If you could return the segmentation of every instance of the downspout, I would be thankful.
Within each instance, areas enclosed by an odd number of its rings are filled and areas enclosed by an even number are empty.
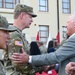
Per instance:
[[[57,33],[59,40],[59,44],[60,42],[60,35],[59,31],[60,33],[59,28],[59,0],[57,0],[57,31],[58,29]],[[59,35],[58,36],[58,34],[59,34]]]

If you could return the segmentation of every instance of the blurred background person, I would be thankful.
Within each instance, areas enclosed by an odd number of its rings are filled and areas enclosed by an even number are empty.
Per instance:
[[[30,55],[37,55],[41,54],[40,50],[36,42],[34,41],[33,40],[30,44]]]
[[[57,42],[54,40],[50,40],[48,43],[47,53],[53,52],[56,51],[57,47]],[[59,66],[57,65],[59,64],[53,64],[51,65],[45,66],[45,71],[49,71],[48,72],[52,70],[53,69],[58,73]]]
[[[30,44],[30,55],[37,55],[42,54],[36,41],[32,41]],[[38,66],[33,66],[33,71],[35,71],[35,75],[38,73],[41,74],[43,70],[43,67],[38,67],[40,66],[36,67]]]
[[[44,44],[43,42],[39,41],[37,41],[37,43],[39,47],[41,54],[43,54],[47,53],[47,49]]]
[[[47,53],[54,52],[55,50],[54,46],[55,48],[54,43],[54,41],[52,39],[50,42],[49,40],[47,51]]]

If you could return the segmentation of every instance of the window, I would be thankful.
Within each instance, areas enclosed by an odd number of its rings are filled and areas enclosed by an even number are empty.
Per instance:
[[[39,11],[48,12],[48,0],[39,0]]]
[[[70,14],[71,12],[71,2],[70,1],[72,0],[62,0],[62,13],[66,14]]]
[[[62,34],[63,32],[62,37],[65,38],[66,36],[66,26],[62,26]]]
[[[10,8],[10,9],[14,8],[15,4],[20,3],[20,0],[0,0],[0,8]]]
[[[41,25],[39,26],[40,36],[40,41],[47,42],[47,39],[49,35],[49,26],[45,26]]]

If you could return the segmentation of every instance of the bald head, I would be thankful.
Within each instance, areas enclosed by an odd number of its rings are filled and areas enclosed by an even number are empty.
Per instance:
[[[67,30],[66,33],[70,36],[75,33],[75,15],[71,15],[68,20],[67,23],[66,28],[67,26]]]
[[[73,21],[71,22],[75,22],[75,14],[73,15],[71,15],[68,20]]]

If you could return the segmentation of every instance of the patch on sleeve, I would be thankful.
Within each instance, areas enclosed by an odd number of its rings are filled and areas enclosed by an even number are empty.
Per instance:
[[[15,40],[15,45],[18,46],[23,46],[23,43],[20,41]]]

